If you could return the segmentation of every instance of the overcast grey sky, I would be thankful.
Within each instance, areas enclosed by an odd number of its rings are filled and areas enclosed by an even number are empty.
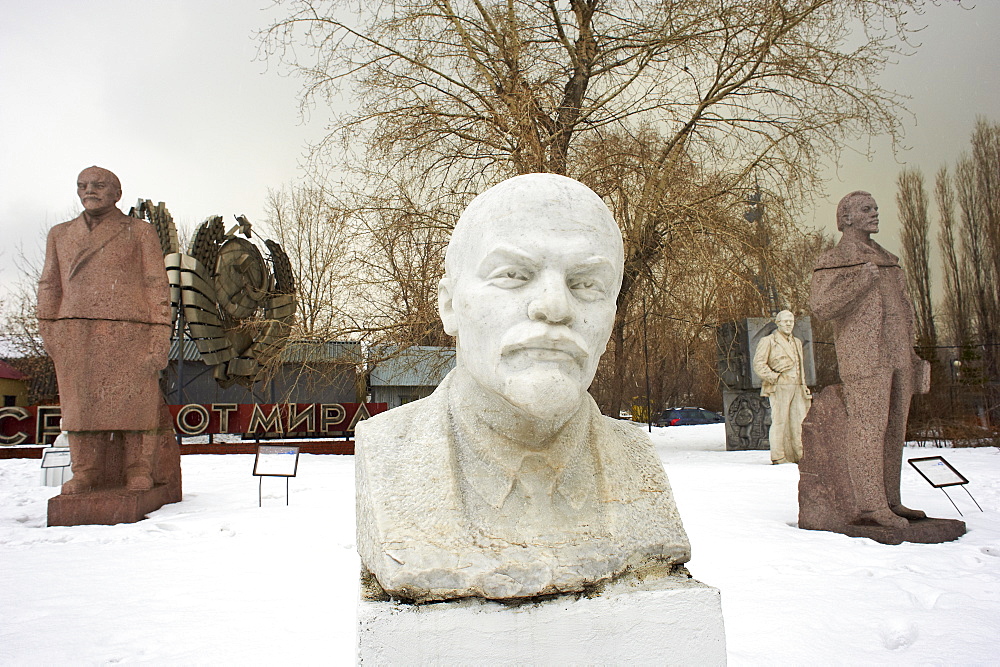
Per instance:
[[[177,222],[193,227],[211,214],[223,214],[230,223],[234,214],[244,213],[253,221],[262,221],[266,192],[298,177],[306,140],[318,138],[323,130],[323,113],[316,113],[308,126],[300,122],[295,99],[300,83],[254,61],[257,46],[252,34],[273,16],[268,0],[35,0],[0,0],[0,239],[0,264],[8,265],[19,241],[30,249],[43,242],[40,230],[62,221],[79,208],[74,180],[81,169],[94,163],[113,170],[123,182],[122,207],[126,212],[140,197],[165,202]],[[7,265],[0,272],[3,284],[17,277]]]
[[[191,227],[210,215],[246,213],[252,221],[262,221],[266,192],[298,178],[306,141],[321,137],[325,115],[320,109],[306,125],[299,120],[296,99],[300,83],[256,62],[254,32],[276,14],[267,0],[0,0],[0,241],[0,294],[17,276],[9,265],[20,242],[31,252],[41,243],[42,230],[66,218],[78,208],[74,182],[79,170],[94,163],[114,170],[123,182],[122,206],[126,211],[140,197],[166,202],[176,221]],[[965,147],[977,114],[1000,121],[1000,0],[966,0],[972,11],[957,10],[950,1],[914,21],[927,24],[918,53],[891,67],[885,79],[900,92],[911,96],[916,123],[906,120],[908,152],[894,157],[886,142],[875,139],[871,162],[848,154],[828,185],[829,199],[820,199],[815,213],[802,223],[832,229],[834,202],[844,193],[858,188],[872,191],[882,206],[884,227],[878,241],[898,252],[893,183],[903,161],[919,164],[930,177],[942,163],[952,163]]]
[[[805,222],[829,230],[835,228],[834,207],[841,196],[856,189],[870,190],[878,201],[884,223],[882,232],[877,238],[880,243],[898,254],[899,244],[895,200],[895,179],[904,165],[920,166],[931,190],[934,176],[939,167],[946,164],[951,167],[962,152],[968,149],[970,135],[978,115],[1000,123],[1000,0],[963,0],[961,10],[950,0],[943,0],[940,7],[930,7],[923,16],[914,18],[913,23],[927,26],[914,40],[921,45],[916,53],[889,67],[882,78],[886,86],[912,98],[906,105],[914,117],[903,117],[906,134],[904,142],[909,148],[894,156],[888,140],[875,137],[872,142],[873,156],[869,159],[849,150],[844,154],[839,168],[829,169],[828,198],[818,201],[814,218]],[[937,220],[932,200],[932,223]]]

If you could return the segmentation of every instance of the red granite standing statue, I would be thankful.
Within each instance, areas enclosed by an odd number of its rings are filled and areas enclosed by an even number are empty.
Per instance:
[[[929,391],[930,365],[914,353],[914,314],[898,259],[870,238],[879,230],[878,206],[870,193],[858,191],[846,195],[837,206],[837,227],[844,234],[837,246],[823,253],[817,261],[811,285],[810,304],[815,317],[833,322],[838,366],[842,384],[827,387],[815,401],[803,425],[803,457],[800,463],[799,527],[867,537],[886,543],[943,541],[955,539],[966,532],[962,521],[927,518],[924,512],[904,506],[901,501],[900,480],[907,419],[912,395]]]
[[[54,226],[48,235],[45,264],[39,284],[37,312],[42,339],[55,365],[59,387],[63,429],[69,432],[73,477],[49,504],[48,525],[107,524],[136,521],[163,504],[181,500],[179,456],[169,425],[169,417],[158,383],[158,372],[166,366],[170,340],[169,290],[157,233],[146,221],[124,215],[116,206],[122,194],[119,178],[104,168],[90,167],[79,174],[77,189],[84,211],[76,219]]]

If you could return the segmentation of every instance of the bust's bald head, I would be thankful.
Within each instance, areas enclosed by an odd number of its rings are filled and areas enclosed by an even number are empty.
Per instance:
[[[619,275],[618,280],[619,288],[624,259],[622,235],[611,212],[601,198],[587,186],[571,178],[555,174],[536,173],[516,176],[499,183],[474,198],[462,214],[452,233],[445,260],[446,277],[456,279],[461,270],[460,258],[467,255],[482,241],[484,230],[502,231],[505,226],[513,224],[529,210],[533,216],[550,220],[560,220],[565,229],[576,228],[579,232],[599,234],[611,247]]]

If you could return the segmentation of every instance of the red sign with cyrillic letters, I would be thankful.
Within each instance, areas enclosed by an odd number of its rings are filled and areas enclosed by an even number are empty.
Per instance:
[[[387,403],[289,403],[265,404],[211,403],[213,404],[169,405],[175,433],[186,436],[228,433],[262,437],[337,437],[353,431],[357,422],[387,410]],[[0,408],[0,445],[15,445],[51,442],[59,432],[60,406],[9,406]]]

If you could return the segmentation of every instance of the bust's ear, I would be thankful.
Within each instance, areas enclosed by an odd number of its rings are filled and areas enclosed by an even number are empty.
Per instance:
[[[446,276],[439,281],[438,288],[438,307],[439,315],[443,323],[445,332],[449,335],[456,336],[458,332],[457,319],[455,314],[451,281]]]

